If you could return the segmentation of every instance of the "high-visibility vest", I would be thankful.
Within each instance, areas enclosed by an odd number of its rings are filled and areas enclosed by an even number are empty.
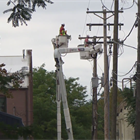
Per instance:
[[[60,27],[60,33],[58,34],[62,35],[66,35],[65,32],[64,27],[62,30],[61,28],[63,27]]]
[[[89,45],[88,42],[88,38],[86,38],[84,42],[85,47],[87,47]]]

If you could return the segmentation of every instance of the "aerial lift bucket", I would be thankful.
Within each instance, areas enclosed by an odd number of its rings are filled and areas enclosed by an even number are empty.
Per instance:
[[[67,35],[60,35],[58,36],[59,44],[60,48],[68,48],[68,39]]]
[[[80,52],[80,59],[85,59],[83,60],[92,59],[90,52]],[[81,47],[85,47],[83,44],[82,45],[78,45],[79,49]],[[90,47],[90,46],[89,45],[89,47]]]

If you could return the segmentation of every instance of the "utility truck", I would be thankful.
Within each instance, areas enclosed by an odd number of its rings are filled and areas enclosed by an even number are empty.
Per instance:
[[[70,113],[67,100],[67,95],[65,83],[62,66],[64,63],[61,57],[62,54],[70,53],[74,53],[79,52],[80,54],[80,59],[85,59],[83,60],[92,59],[98,54],[96,53],[102,53],[102,49],[101,45],[95,45],[89,44],[88,48],[83,45],[79,45],[75,48],[68,48],[68,43],[71,38],[71,36],[65,35],[66,36],[61,36],[59,35],[52,39],[52,43],[54,48],[54,57],[56,64],[55,63],[56,69],[56,82],[57,86],[56,91],[57,112],[57,140],[61,140],[61,102],[62,100],[64,115],[66,126],[66,130],[68,135],[68,139],[70,140],[74,140],[72,126],[70,115]]]

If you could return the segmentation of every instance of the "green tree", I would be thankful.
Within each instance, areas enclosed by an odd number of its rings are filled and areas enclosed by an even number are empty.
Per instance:
[[[42,132],[42,138],[52,139],[56,139],[57,135],[57,125],[56,110],[57,112],[56,103],[56,79],[55,72],[49,72],[43,68],[45,67],[44,63],[43,65],[37,68],[34,68],[33,73],[33,92],[34,112],[34,124],[39,125],[40,125]],[[76,139],[91,139],[91,126],[92,120],[91,122],[92,116],[92,108],[91,103],[86,100],[87,95],[86,94],[86,87],[81,86],[78,82],[78,78],[67,78],[69,79],[65,79],[66,85],[67,95],[68,101],[71,117],[73,129],[74,137]],[[62,137],[63,139],[67,139],[67,135],[64,118],[63,111],[63,107],[62,109]]]
[[[7,10],[6,9],[3,13],[11,12],[11,13],[8,19],[8,23],[11,22],[13,23],[11,24],[15,27],[19,26],[19,24],[20,22],[22,26],[23,24],[27,25],[26,21],[27,21],[31,20],[32,16],[32,14],[35,10],[36,7],[41,7],[45,9],[47,5],[46,3],[48,3],[52,4],[53,2],[50,0],[8,0],[7,5],[10,6],[8,5],[13,5],[13,8],[11,8]]]
[[[3,63],[1,64],[0,65],[0,92],[7,96],[7,97],[11,97],[12,96],[9,91],[10,88],[19,88],[21,84],[23,81],[24,76],[28,74],[24,74],[22,71],[18,71],[13,73],[8,73],[6,69],[4,68],[5,64]]]
[[[4,68],[5,66],[6,65],[2,63],[1,65],[0,63],[0,90],[1,94],[4,94],[7,98],[11,98],[13,97],[11,93],[10,94],[10,89],[15,88],[13,89],[17,89],[21,87],[21,83],[23,82],[23,78],[29,74],[25,74],[21,71],[19,71],[12,73],[8,73],[6,69]],[[22,136],[27,138],[27,135],[32,133],[30,133],[30,128],[25,127],[19,128],[15,125],[15,126],[6,125],[5,123],[0,122],[0,132],[2,135],[3,133],[4,139],[6,135],[6,138],[10,138],[15,139],[22,135]]]
[[[133,89],[131,88],[132,89],[126,88],[122,91],[122,93],[124,100],[125,104],[126,102],[126,106],[128,110],[127,117],[128,124],[133,126],[134,128],[135,124],[135,120],[136,114],[135,110],[136,106],[136,99],[133,94]]]
[[[100,99],[99,99],[97,103],[98,105],[98,112],[97,110],[98,116],[98,122],[97,125],[98,123],[97,128],[97,135],[98,139],[104,139],[104,102],[103,93]]]
[[[34,124],[39,125],[40,125],[43,134],[43,138],[48,138],[55,139],[56,137],[56,106],[55,89],[56,85],[55,78],[55,73],[53,72],[47,72],[44,68],[45,65],[43,64],[42,66],[38,68],[34,68],[33,73],[33,100],[34,108],[33,106],[34,114]]]
[[[104,97],[103,99],[104,95],[104,92],[103,94],[102,92],[101,97],[98,101],[98,132],[97,130],[98,139],[104,139]],[[118,105],[122,102],[124,98],[123,98],[121,89],[118,89],[117,103]],[[112,94],[113,92],[111,87],[109,95],[109,103],[110,107],[109,110],[110,108],[109,112],[113,111],[112,110]],[[111,120],[111,116],[112,117],[110,112],[110,120]],[[110,127],[111,125],[111,121],[110,122]]]

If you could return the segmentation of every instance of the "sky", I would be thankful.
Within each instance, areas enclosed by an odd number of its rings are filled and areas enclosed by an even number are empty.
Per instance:
[[[102,11],[103,4],[109,9],[113,11],[114,9],[113,0],[52,0],[55,4],[47,4],[46,9],[36,8],[36,12],[33,13],[31,21],[27,22],[27,26],[25,25],[14,28],[11,23],[6,23],[10,13],[3,14],[3,11],[8,9],[11,7],[6,5],[8,1],[0,0],[0,56],[22,55],[22,50],[32,49],[33,59],[33,67],[38,67],[45,63],[45,69],[48,71],[55,71],[55,63],[53,55],[54,51],[53,46],[51,42],[52,38],[54,38],[58,35],[61,24],[64,23],[68,34],[71,35],[72,39],[69,43],[69,48],[76,48],[78,45],[83,43],[84,41],[78,39],[79,35],[84,36],[88,35],[91,36],[103,36],[103,26],[97,27],[92,27],[90,32],[88,26],[85,25],[88,23],[103,23],[103,20],[97,16],[93,14],[86,14],[87,8],[91,11]],[[79,82],[82,86],[86,86],[87,90],[88,98],[92,98],[91,93],[91,79],[93,72],[93,61],[85,60],[81,60],[79,52],[72,54],[68,54],[62,57],[64,62],[63,69],[64,74],[66,78],[72,77],[75,78],[79,77]],[[124,43],[133,47],[137,48],[137,28],[134,28],[129,36],[127,37],[136,19],[137,7],[136,2],[133,6],[133,0],[121,0],[119,6],[120,10],[122,7],[124,12],[119,14],[119,22],[124,24],[119,31],[119,39],[122,40],[126,38]],[[130,47],[124,46],[119,46],[118,69],[118,84],[121,89],[122,83],[122,78],[128,78],[135,74],[136,70],[134,69],[127,75],[123,77],[121,76],[129,72],[137,59],[137,50]],[[104,53],[100,54],[102,55],[98,55],[97,64],[97,72],[99,79],[104,71]],[[110,56],[109,66],[109,70],[110,78],[112,75],[112,61],[113,57]],[[107,30],[107,35],[113,37],[113,27],[110,27],[110,30]],[[107,23],[113,23],[114,19],[113,17],[107,19]],[[102,14],[99,15],[102,17]]]

